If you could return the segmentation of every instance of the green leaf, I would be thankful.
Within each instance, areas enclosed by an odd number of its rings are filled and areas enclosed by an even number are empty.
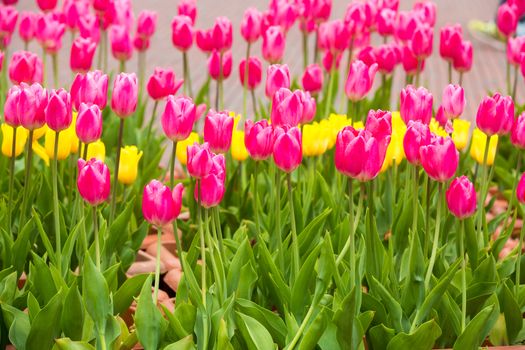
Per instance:
[[[135,198],[131,198],[126,205],[124,209],[116,218],[111,224],[109,228],[109,234],[106,240],[104,247],[104,252],[106,259],[106,261],[110,261],[112,255],[116,252],[120,252],[126,241],[130,239],[130,235],[128,227],[131,220],[132,215],[135,202]]]
[[[34,219],[28,220],[18,235],[17,238],[12,247],[12,255],[13,261],[12,263],[17,271],[19,277],[24,270],[25,265],[27,262],[27,256],[31,248],[31,235],[34,230]]]
[[[366,230],[365,239],[366,253],[367,251],[366,257],[367,275],[373,276],[376,278],[381,278],[381,274],[383,267],[383,263],[385,252],[383,245],[379,238],[379,236],[375,222],[367,209],[365,217],[366,219]]]
[[[509,340],[510,344],[513,344],[522,327],[522,314],[518,304],[515,299],[513,294],[505,283],[502,283],[500,292],[498,296],[501,310],[504,314],[506,327],[507,336]]]
[[[48,350],[53,348],[54,340],[60,333],[60,318],[63,305],[62,303],[63,293],[59,292],[45,305],[35,317],[31,325],[31,329],[28,335],[26,346],[27,349],[35,349]]]
[[[298,236],[299,250],[300,248],[300,255],[303,256],[308,253],[311,248],[316,247],[321,237],[321,232],[327,217],[332,212],[332,208],[327,208],[312,220],[309,223],[300,233]]]
[[[236,312],[236,322],[242,335],[244,340],[248,346],[248,350],[266,350],[274,348],[274,344],[271,336],[264,326],[255,319],[251,317],[238,312]]]
[[[29,318],[27,314],[20,310],[19,310],[12,306],[4,303],[0,303],[3,311],[3,315],[6,326],[9,330],[9,339],[16,349],[20,350],[24,350],[26,347],[26,343],[31,327]]]
[[[316,276],[313,272],[315,268],[321,245],[317,245],[307,258],[303,263],[298,275],[292,287],[290,306],[290,311],[298,318],[302,318],[306,310],[305,309],[311,302],[311,293],[310,292],[313,281]]]
[[[286,335],[286,326],[283,320],[275,313],[249,300],[243,299],[236,299],[236,309],[242,313],[255,319],[265,327],[270,333],[275,342],[281,347],[284,347]]]
[[[159,311],[153,302],[151,288],[152,277],[148,276],[143,286],[137,303],[137,307],[134,319],[137,331],[138,338],[145,350],[154,350],[158,349],[162,338],[162,321],[166,322],[162,317]]]
[[[75,283],[69,290],[64,301],[64,307],[62,311],[61,323],[64,334],[68,337],[74,340],[81,340],[84,321],[84,308],[82,304],[82,297]]]
[[[193,341],[193,335],[189,335],[176,342],[165,347],[164,350],[191,350],[195,349],[195,345]]]
[[[12,304],[14,297],[15,299],[15,294],[17,290],[17,273],[13,272],[6,277],[0,281],[0,302],[8,304]]]
[[[67,271],[69,268],[71,262],[71,258],[80,229],[80,225],[84,225],[84,218],[81,218],[78,223],[75,227],[69,234],[65,243],[63,247],[62,254],[62,271]]]
[[[387,350],[407,349],[416,350],[423,350],[432,349],[435,342],[441,334],[441,330],[437,323],[433,320],[431,320],[421,325],[410,334],[404,333],[400,333],[393,337],[388,344]]]
[[[55,340],[56,346],[59,350],[95,350],[95,348],[90,344],[86,342],[78,341],[72,341],[71,339],[67,338],[61,338]]]
[[[90,256],[87,253],[84,262],[82,285],[82,291],[86,310],[93,320],[98,333],[102,334],[105,332],[107,316],[112,313],[107,282],[101,272],[97,269]]]
[[[395,330],[387,327],[382,323],[378,325],[371,328],[369,332],[369,337],[367,338],[372,346],[373,349],[386,349],[388,344],[395,335]]]
[[[477,349],[482,343],[499,316],[499,304],[496,296],[492,295],[487,301],[488,306],[483,309],[469,322],[464,331],[457,339],[453,348],[454,350]]]
[[[43,259],[39,257],[36,253],[32,252],[32,264],[30,264],[30,273],[28,279],[31,283],[32,287],[31,289],[36,297],[40,301],[42,305],[46,304],[57,294],[57,289],[55,283],[53,283],[53,277],[49,266],[45,263]]]
[[[313,321],[308,327],[304,333],[304,334],[299,345],[299,350],[310,350],[315,348],[328,325],[328,318],[327,313],[324,307],[317,315]]]
[[[113,314],[116,315],[125,312],[129,307],[133,301],[133,298],[137,296],[149,275],[147,274],[139,274],[141,275],[136,275],[126,280],[113,296],[113,301],[114,305],[113,310]]]
[[[54,249],[44,229],[39,215],[33,207],[32,211],[33,217],[36,223],[38,233],[43,243],[47,253],[51,261],[55,266],[56,264],[56,259]]]
[[[234,349],[232,345],[228,336],[228,332],[226,323],[224,319],[221,319],[219,323],[219,327],[217,336],[217,340],[216,344],[215,349],[222,350],[232,350]]]

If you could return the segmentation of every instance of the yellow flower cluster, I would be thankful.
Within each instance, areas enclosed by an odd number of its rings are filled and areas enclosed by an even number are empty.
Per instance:
[[[392,114],[392,133],[391,140],[386,153],[385,160],[382,167],[381,172],[385,171],[395,163],[398,166],[405,157],[404,149],[403,144],[403,140],[407,129],[405,124],[401,117],[399,112],[395,111]]]
[[[469,140],[469,132],[471,123],[469,121],[458,119],[453,120],[453,127],[452,138],[455,145],[458,150],[461,151],[466,148]]]

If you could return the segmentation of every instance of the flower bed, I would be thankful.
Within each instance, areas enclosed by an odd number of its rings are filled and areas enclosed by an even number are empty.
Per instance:
[[[419,79],[433,48],[436,4],[419,0],[410,11],[398,11],[399,0],[351,1],[342,19],[330,20],[331,0],[271,0],[265,13],[251,7],[244,12],[240,32],[247,45],[246,58],[232,57],[233,23],[219,16],[209,29],[195,29],[196,1],[181,0],[172,23],[172,43],[181,55],[184,79],[177,79],[172,69],[156,67],[148,80],[146,53],[156,29],[157,13],[141,11],[134,26],[130,0],[65,1],[61,8],[55,0],[37,0],[42,13],[19,13],[13,5],[0,5],[0,46],[3,51],[0,99],[3,110],[0,215],[0,347],[23,349],[302,349],[475,349],[483,345],[511,345],[524,343],[523,311],[525,307],[522,247],[525,188],[521,154],[525,146],[525,116],[515,101],[520,72],[525,73],[523,37],[515,37],[517,21],[525,11],[522,1],[509,1],[498,8],[498,36],[508,42],[508,96],[496,92],[481,100],[471,136],[471,121],[462,118],[466,101],[461,81],[472,65],[472,48],[458,25],[440,28],[439,52],[449,67],[448,84],[438,102]],[[294,78],[282,60],[288,33],[297,24],[303,38],[303,76]],[[58,55],[66,28],[73,34],[70,67],[76,75],[69,90],[58,88]],[[242,114],[230,112],[223,102],[223,85],[236,63],[244,101]],[[195,93],[190,81],[194,68],[186,57],[194,42],[208,57],[208,81]],[[401,65],[408,84],[400,91],[393,91],[392,80]],[[139,57],[137,74],[128,72],[126,64],[135,50]],[[108,50],[120,64],[120,72],[107,72]],[[9,54],[10,40],[24,40],[26,50]],[[42,57],[27,50],[33,37],[43,48]],[[254,54],[252,44],[262,39],[262,61]],[[265,96],[255,95],[266,70]],[[370,37],[381,36],[383,44],[370,47]],[[390,104],[399,95],[399,111]]]

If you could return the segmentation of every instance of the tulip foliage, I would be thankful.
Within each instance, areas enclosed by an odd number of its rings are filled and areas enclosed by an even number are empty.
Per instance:
[[[249,349],[475,349],[483,345],[525,344],[525,278],[522,273],[525,208],[525,178],[522,155],[525,145],[525,111],[516,101],[517,79],[509,80],[525,70],[523,38],[515,37],[517,21],[525,12],[522,1],[507,1],[497,12],[497,32],[507,44],[508,89],[473,102],[461,83],[472,66],[472,44],[464,39],[460,24],[436,29],[436,3],[418,0],[410,11],[399,11],[399,0],[350,1],[342,17],[332,13],[331,0],[270,0],[265,12],[249,7],[237,29],[227,17],[218,17],[204,29],[196,28],[197,1],[179,0],[171,22],[171,42],[182,67],[180,73],[168,67],[148,67],[146,56],[157,27],[157,13],[146,10],[134,16],[130,0],[63,1],[37,0],[40,13],[19,13],[14,5],[0,5],[0,105],[2,110],[0,176],[0,346],[21,349]],[[434,32],[439,33],[439,53],[450,71],[441,95],[424,87],[425,61],[433,54]],[[204,53],[208,80],[194,92],[188,54],[195,46]],[[224,81],[237,73],[243,94],[242,115],[225,106]],[[71,32],[71,82],[59,84],[58,63],[66,29]],[[286,61],[289,32],[298,29],[303,39],[303,60]],[[240,30],[247,56],[233,56],[233,31]],[[20,38],[26,50],[9,53],[9,43]],[[464,114],[466,104],[480,104],[472,121]],[[146,255],[155,263],[150,270],[137,272]],[[403,73],[406,85],[397,91],[394,76]],[[139,59],[136,73],[128,64],[136,50]],[[119,66],[118,72],[107,69],[110,54]],[[42,46],[42,57],[30,51],[34,45]],[[376,34],[383,40],[379,46],[369,44]],[[163,257],[167,252],[175,259],[168,264]],[[167,276],[177,276],[170,285]]]

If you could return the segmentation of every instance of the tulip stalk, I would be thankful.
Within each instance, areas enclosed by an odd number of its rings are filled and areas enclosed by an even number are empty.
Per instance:
[[[157,305],[158,301],[158,295],[160,276],[160,260],[162,235],[162,231],[160,227],[157,227],[157,234],[156,251],[155,272],[154,292],[153,297],[155,305]]]
[[[52,58],[53,72],[54,85],[57,90],[59,86],[58,65],[58,55],[56,54],[52,54],[51,57]]]
[[[57,269],[60,276],[62,276],[61,269],[61,244],[60,221],[59,207],[58,196],[58,186],[57,182],[58,178],[58,150],[60,131],[56,131],[55,134],[53,158],[52,167],[52,177],[53,199],[53,211],[56,241],[56,254]]]
[[[16,145],[17,127],[13,127],[12,143],[10,163],[10,167],[9,190],[8,213],[8,228],[11,232],[12,226],[12,217],[13,197],[14,179],[15,165]]]
[[[412,230],[416,235],[417,233],[418,218],[419,210],[418,196],[419,182],[419,170],[416,165],[415,167],[414,165],[413,190],[413,204],[415,212],[413,218]]]
[[[254,185],[253,191],[254,201],[254,212],[255,216],[256,232],[257,235],[256,240],[258,242],[260,238],[260,221],[258,209],[258,190],[257,192],[258,179],[259,161],[256,161],[255,164]]]
[[[290,211],[291,222],[292,244],[292,249],[293,259],[291,281],[294,281],[297,277],[299,273],[300,263],[299,248],[297,238],[296,221],[295,216],[293,196],[292,187],[291,173],[287,173],[288,195],[289,199]]]
[[[466,323],[466,306],[467,302],[466,287],[466,254],[464,246],[464,237],[465,233],[464,226],[464,220],[460,220],[459,240],[461,259],[462,263],[461,272],[462,298],[462,307],[461,332],[465,331]]]
[[[122,73],[126,71],[126,61],[124,60],[120,60],[119,65],[119,71]]]
[[[487,183],[487,167],[488,167],[487,163],[489,150],[490,140],[491,136],[490,138],[487,134],[486,139],[484,154],[483,159],[481,179],[480,189],[480,193],[478,205],[477,232],[478,236],[483,236],[484,240],[484,244],[486,245],[488,241],[487,235],[482,233],[483,219],[483,215],[485,215],[485,210],[484,206],[486,195],[485,187],[488,187]]]
[[[178,229],[177,218],[175,218],[172,224],[173,228],[173,232],[175,237],[176,246],[178,258],[180,259],[183,272],[185,271],[184,260],[182,257],[183,251],[181,242],[178,233]],[[177,142],[175,139],[172,143],[172,152],[170,162],[170,188],[173,189],[175,185],[175,178],[174,173],[175,165],[175,161]]]
[[[118,136],[117,147],[117,151],[115,164],[115,168],[113,184],[112,189],[111,203],[109,220],[109,224],[111,224],[115,213],[116,207],[116,201],[118,182],[118,175],[120,163],[121,150],[123,141],[124,123],[125,119],[120,117],[120,123]]]
[[[281,205],[280,201],[281,193],[281,174],[277,169],[275,176],[276,196],[274,205],[276,222],[275,225],[277,232],[278,248],[277,246],[278,252],[277,257],[279,266],[282,272],[284,269],[283,246],[282,242],[281,223]]]
[[[328,117],[332,103],[332,98],[334,86],[335,78],[334,80],[335,68],[335,64],[334,62],[334,67],[331,68],[329,76],[328,89],[327,95],[325,99],[325,104],[324,117]]]
[[[199,234],[200,236],[200,246],[202,263],[201,270],[201,286],[202,302],[206,310],[206,289],[207,291],[206,282],[206,252],[204,232],[202,227],[201,200],[201,191],[200,180],[197,180],[198,196],[197,217]]]
[[[182,52],[183,58],[183,73],[184,81],[183,90],[185,94],[191,97],[193,96],[191,82],[191,78],[190,74],[188,61],[187,52]]]
[[[146,135],[146,145],[149,145],[149,143],[153,127],[153,124],[155,120],[156,113],[158,106],[158,100],[155,100],[153,108],[151,117],[149,121]]]
[[[426,176],[425,177],[425,195],[424,193],[425,199],[425,233],[424,238],[425,236],[424,247],[424,256],[427,256],[428,252],[429,239],[430,225],[430,207],[431,187],[431,183],[428,175]]]
[[[27,151],[25,168],[24,192],[23,197],[21,217],[22,221],[20,223],[21,226],[23,221],[25,222],[27,207],[27,203],[28,197],[30,190],[30,185],[32,165],[33,150],[32,149],[32,143],[34,132],[32,128],[29,132],[27,146]]]
[[[511,96],[513,101],[514,101],[516,97],[517,87],[518,77],[519,75],[518,70],[518,66],[515,66],[514,69],[514,78],[512,90],[512,94]]]
[[[428,268],[425,279],[425,289],[428,290],[433,269],[435,262],[439,241],[440,229],[442,202],[442,191],[443,185],[441,182],[438,184],[437,201],[437,209],[436,218],[435,229],[432,246],[432,250]]]
[[[303,69],[307,69],[306,68],[308,65],[308,33],[305,31],[303,31],[302,34],[302,40],[303,58]]]
[[[139,85],[139,100],[138,98],[139,103],[142,103],[142,98],[144,90],[145,71],[146,65],[146,54],[144,51],[140,51],[138,55],[138,69],[139,77],[138,81]]]
[[[247,97],[248,87],[249,65],[250,51],[251,47],[251,43],[248,42],[247,46],[245,62],[245,70],[243,88],[243,117],[246,118],[247,109],[246,104],[247,106]]]
[[[519,293],[519,289],[521,281],[521,273],[520,275],[521,270],[522,250],[522,246],[525,233],[525,225],[522,224],[522,226],[520,232],[520,236],[517,247],[518,252],[516,270],[515,291],[516,298],[518,298]],[[525,206],[522,206],[522,210],[525,210]]]
[[[254,118],[257,122],[258,118],[256,117],[258,117],[257,106],[257,102],[254,90],[251,90],[252,106],[253,108]]]
[[[99,271],[101,271],[101,265],[100,248],[99,237],[98,220],[97,216],[98,218],[97,206],[93,206],[92,208],[93,222],[93,230],[94,234],[95,250],[96,262],[96,266]]]
[[[452,61],[449,60],[448,63],[448,81],[451,85],[452,83]]]

